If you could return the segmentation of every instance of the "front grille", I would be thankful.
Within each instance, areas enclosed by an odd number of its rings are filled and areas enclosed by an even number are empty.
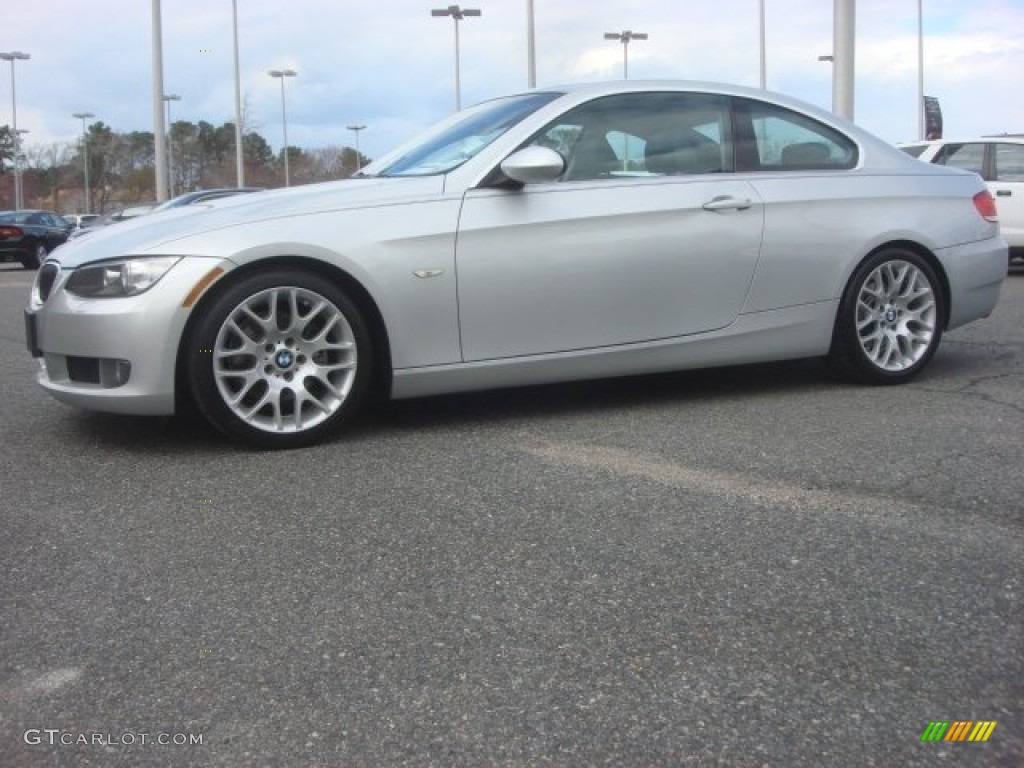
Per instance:
[[[49,296],[52,290],[60,270],[57,265],[52,263],[47,263],[40,269],[37,280],[40,301],[45,302]]]

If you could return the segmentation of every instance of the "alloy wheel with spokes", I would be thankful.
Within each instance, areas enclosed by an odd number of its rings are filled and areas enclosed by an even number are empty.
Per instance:
[[[872,271],[861,286],[857,301],[857,328],[859,341],[864,354],[876,365],[885,371],[901,371],[916,364],[929,349],[937,324],[937,302],[934,289],[919,267],[907,261],[893,260],[884,262]]]
[[[869,259],[855,272],[848,285],[839,309],[831,354],[832,358],[844,372],[856,378],[876,383],[899,383],[912,377],[929,362],[941,340],[944,317],[944,297],[938,280],[930,264],[916,253],[893,248],[880,252]]]
[[[337,287],[315,275],[288,273],[254,276],[238,284],[217,301],[197,326],[196,341],[198,349],[192,353],[191,386],[201,411],[221,430],[261,447],[291,447],[310,443],[341,421],[356,407],[366,387],[370,353],[368,335],[358,308]]]

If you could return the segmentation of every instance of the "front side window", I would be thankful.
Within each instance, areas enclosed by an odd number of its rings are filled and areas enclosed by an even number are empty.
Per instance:
[[[985,144],[980,142],[970,143],[953,143],[943,146],[936,155],[933,161],[934,163],[958,168],[979,174],[983,174]]]
[[[645,176],[668,176],[715,173],[731,170],[731,148],[729,142],[729,98],[710,94],[666,92],[623,94],[599,98],[571,110],[535,135],[526,145],[550,147],[566,157],[566,169],[561,181],[575,181]]]
[[[737,113],[747,134],[738,144],[737,165],[739,170],[750,171],[822,170],[849,169],[855,167],[858,157],[856,144],[842,133],[806,116],[779,106],[740,98],[737,102]]]
[[[996,180],[1010,182],[1024,182],[1024,144],[995,143]]]

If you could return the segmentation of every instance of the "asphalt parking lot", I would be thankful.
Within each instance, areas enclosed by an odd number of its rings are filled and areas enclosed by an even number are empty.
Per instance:
[[[590,766],[895,766],[1024,764],[1024,614],[1021,565],[1024,552],[1024,273],[1012,272],[994,317],[949,334],[929,370],[908,387],[871,389],[838,383],[815,361],[392,403],[375,407],[344,438],[317,448],[278,454],[243,452],[196,422],[86,414],[55,402],[36,387],[20,318],[32,274],[0,264],[0,415],[3,425],[0,563],[0,766]],[[931,721],[996,721],[987,742],[921,742]]]

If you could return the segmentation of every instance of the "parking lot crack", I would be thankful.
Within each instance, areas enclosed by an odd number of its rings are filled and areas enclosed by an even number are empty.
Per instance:
[[[922,520],[933,521],[937,535],[942,536],[946,526],[941,518],[962,519],[962,511],[942,510],[931,503],[914,501],[862,490],[851,492],[804,486],[747,474],[714,469],[690,467],[671,462],[660,456],[606,446],[550,441],[539,441],[518,445],[523,452],[544,460],[588,471],[638,478],[687,491],[762,505],[818,513],[825,511],[853,514],[863,519],[869,518],[884,525],[920,528]],[[977,520],[978,526],[989,528],[987,540],[991,542],[1015,542],[1020,534],[990,521]]]

